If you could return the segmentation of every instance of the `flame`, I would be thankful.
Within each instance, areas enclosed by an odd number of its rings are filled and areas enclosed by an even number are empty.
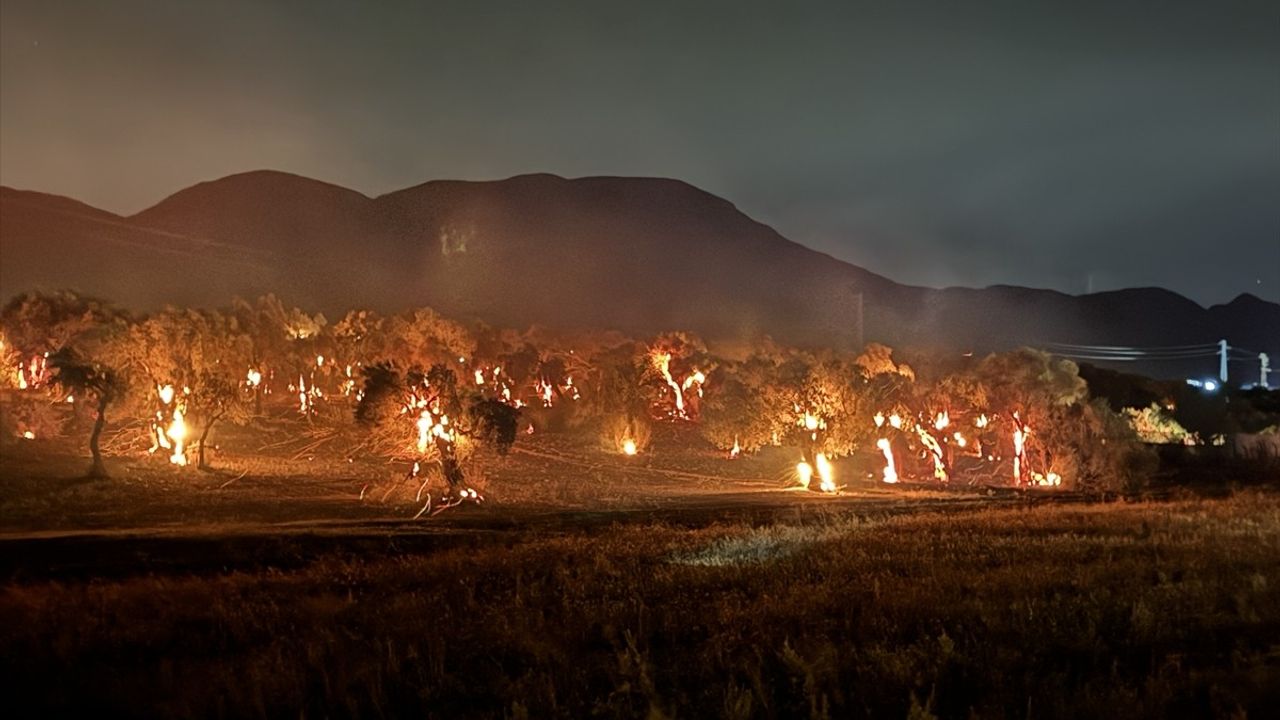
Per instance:
[[[947,482],[949,479],[945,464],[943,460],[943,451],[936,438],[922,427],[918,425],[916,428],[917,434],[921,441],[928,451],[934,465],[934,472],[935,478],[942,482]]]
[[[317,367],[323,367],[325,359],[323,355],[317,355],[316,359],[316,363]]]
[[[538,391],[544,407],[552,407],[553,403],[553,396],[554,386],[548,380],[543,379],[534,385]]]
[[[988,426],[989,422],[988,418],[984,413],[975,419],[975,427],[980,428],[984,428]]]
[[[1023,426],[1019,423],[1013,432],[1014,455],[1013,460],[1013,477],[1015,485],[1020,485],[1022,482],[1022,470],[1026,459],[1025,452],[1025,441],[1030,432],[1030,428]],[[1014,413],[1015,423],[1018,419],[1018,414]]]
[[[402,409],[402,413],[416,413],[417,417],[414,422],[417,433],[417,437],[415,446],[419,454],[426,453],[433,439],[438,439],[447,443],[453,443],[456,438],[454,431],[449,427],[450,423],[449,417],[439,412],[438,407],[433,407],[433,402],[415,391],[411,391],[408,400]]]
[[[956,443],[962,448],[966,447],[967,443],[966,439],[960,431],[955,431],[952,436]]]
[[[33,355],[30,360],[25,364],[18,360],[16,377],[18,389],[22,390],[39,388],[46,383],[48,369],[47,364],[48,352],[41,355]]]
[[[688,391],[692,386],[696,391],[698,397],[702,397],[703,393],[702,387],[705,382],[706,378],[705,374],[695,368],[694,372],[681,383],[682,391]]]
[[[430,412],[424,408],[416,422],[416,426],[418,431],[417,447],[418,453],[425,453],[427,449],[433,423]]]
[[[735,459],[740,456],[741,450],[737,435],[735,435],[734,439],[734,443],[728,455],[729,459]]]
[[[897,429],[901,429],[903,425],[902,418],[898,414],[894,413],[889,418],[889,423],[893,428]]]
[[[485,385],[485,379],[482,370],[476,369],[474,372],[474,380],[476,385]]]
[[[633,456],[639,453],[635,439],[627,438],[622,441],[621,451],[624,455]]]
[[[35,435],[32,431],[28,430],[22,433],[22,436],[24,439],[31,440],[35,439]]]
[[[885,417],[883,413],[877,412],[873,419],[876,427],[879,428],[883,426],[885,421]]]
[[[157,386],[158,396],[162,404],[167,405],[171,404],[174,398],[175,390],[172,385]]]
[[[803,488],[808,489],[810,485],[813,473],[813,468],[808,462],[802,461],[796,465],[795,470],[799,483]]]
[[[946,411],[938,413],[934,421],[934,426],[936,430],[942,430],[949,426],[950,422],[949,415]]]
[[[820,491],[827,493],[835,493],[837,488],[834,483],[834,473],[832,465],[823,453],[818,453],[815,458],[815,462],[818,475],[820,479]]]
[[[681,385],[675,381],[670,372],[671,353],[665,352],[656,352],[651,355],[655,367],[660,373],[666,382],[673,390],[675,403],[675,416],[680,417],[686,417],[683,391]]]
[[[1032,484],[1047,487],[1056,487],[1061,485],[1062,480],[1061,476],[1054,472],[1050,472],[1046,474],[1032,473],[1031,477]]]
[[[187,430],[182,411],[175,407],[172,417],[172,421],[164,433],[172,443],[173,451],[169,458],[170,463],[180,466],[185,466],[187,461],[184,449],[184,442],[187,434]]]
[[[246,374],[246,382],[249,388],[257,388],[260,384],[262,380],[262,375],[260,371],[251,367]]]
[[[881,438],[876,442],[877,447],[881,450],[885,458],[886,464],[883,470],[883,482],[888,483],[897,483],[899,478],[896,470],[896,466],[890,442],[887,438]]]

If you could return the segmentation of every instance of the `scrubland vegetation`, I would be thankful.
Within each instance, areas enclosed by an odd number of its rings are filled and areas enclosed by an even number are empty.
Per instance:
[[[585,531],[488,536],[436,551],[320,555],[299,567],[204,574],[144,572],[114,579],[9,581],[0,594],[0,643],[10,702],[57,713],[157,716],[698,717],[1265,717],[1280,691],[1280,502],[1270,495],[1249,494],[1218,500],[1023,508],[865,517],[840,511],[803,524],[681,526],[635,523]]]

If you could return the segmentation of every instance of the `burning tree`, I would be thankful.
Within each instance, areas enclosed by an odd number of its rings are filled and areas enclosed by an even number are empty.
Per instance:
[[[412,477],[425,476],[419,492],[419,498],[431,477],[424,472],[426,466],[435,466],[446,487],[441,499],[444,507],[480,497],[476,491],[466,487],[464,465],[478,443],[505,453],[515,441],[520,411],[498,400],[462,390],[454,371],[445,364],[435,364],[426,373],[416,366],[403,370],[386,361],[366,367],[363,393],[356,410],[357,421],[371,430],[374,448],[389,456],[409,459],[413,461]]]
[[[596,361],[600,377],[594,394],[596,404],[601,410],[601,441],[610,449],[628,455],[635,455],[647,447],[651,433],[651,422],[649,416],[650,397],[645,384],[651,373],[647,348],[639,343],[624,343],[602,352]]]
[[[166,450],[171,464],[187,465],[189,436],[197,436],[196,450],[198,467],[206,470],[209,466],[206,449],[210,432],[218,421],[246,422],[250,415],[251,389],[245,387],[243,369],[252,362],[255,344],[236,316],[215,311],[182,310],[167,308],[130,327],[119,353],[120,364],[141,382],[134,383],[134,404],[148,419],[151,452]]]
[[[676,332],[661,335],[649,345],[648,352],[647,384],[654,390],[653,406],[657,415],[673,419],[696,420],[699,416],[706,375],[712,368],[705,346],[700,339],[690,333]]]

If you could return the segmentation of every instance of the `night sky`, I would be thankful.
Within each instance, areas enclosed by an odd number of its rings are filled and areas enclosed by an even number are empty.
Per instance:
[[[1280,301],[1280,6],[1273,2],[1076,2],[813,4],[723,2],[629,3],[434,3],[38,2],[2,0],[0,15],[0,183],[67,195],[116,212],[133,213],[194,182],[252,169],[279,169],[333,182],[373,195],[438,178],[493,179],[535,171],[565,175],[648,175],[680,178],[726,198],[792,239],[904,282],[939,286],[1008,283],[1078,292],[1160,284],[1208,304],[1248,292]]]

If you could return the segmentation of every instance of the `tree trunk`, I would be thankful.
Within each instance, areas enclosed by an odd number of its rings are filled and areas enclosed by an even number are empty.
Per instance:
[[[209,430],[214,429],[214,423],[224,415],[220,413],[212,416],[205,425],[205,429],[200,431],[200,442],[197,443],[196,450],[196,468],[203,470],[209,469],[209,462],[205,462],[205,442],[209,435]]]
[[[90,478],[107,478],[108,474],[101,455],[100,446],[100,436],[105,424],[105,412],[109,399],[105,393],[99,396],[96,417],[89,443],[92,459],[92,464],[88,474]]]
[[[464,484],[464,474],[460,464],[457,459],[453,444],[444,438],[436,437],[435,442],[440,459],[442,473],[451,490],[456,490]]]

